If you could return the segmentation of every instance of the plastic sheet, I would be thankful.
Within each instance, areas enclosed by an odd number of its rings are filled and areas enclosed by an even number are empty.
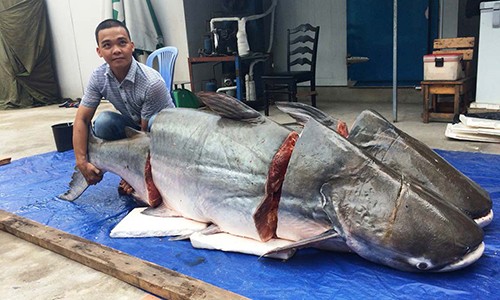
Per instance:
[[[72,203],[56,199],[57,195],[65,191],[73,171],[74,161],[73,150],[61,153],[53,152],[22,159],[0,167],[0,208],[13,213],[111,247],[234,292],[255,299],[331,299],[396,298],[400,299],[431,298],[498,298],[497,289],[500,279],[500,222],[497,215],[491,224],[485,228],[485,253],[476,263],[464,269],[449,273],[406,273],[372,263],[354,254],[343,254],[312,249],[299,250],[293,258],[286,262],[269,259],[259,259],[254,256],[216,251],[193,249],[188,241],[170,241],[166,238],[143,238],[113,239],[109,237],[110,230],[137,204],[129,198],[118,196],[117,189],[119,178],[112,174],[106,174],[102,182],[89,188],[79,199]],[[493,199],[495,212],[500,213],[500,155],[458,152],[438,151],[445,159],[488,191]]]

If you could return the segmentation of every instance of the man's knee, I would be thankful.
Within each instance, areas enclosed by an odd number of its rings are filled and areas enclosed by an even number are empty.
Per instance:
[[[117,113],[108,111],[104,111],[97,116],[94,122],[94,132],[97,137],[107,140],[113,140],[120,139],[125,137],[124,133],[123,124],[120,120],[121,115]]]
[[[94,122],[94,126],[105,127],[109,124],[113,124],[113,122],[116,118],[117,113],[112,112],[108,111],[103,111],[105,112],[101,112],[96,118]]]

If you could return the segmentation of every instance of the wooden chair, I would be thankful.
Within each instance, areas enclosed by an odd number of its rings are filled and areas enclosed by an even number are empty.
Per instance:
[[[475,41],[474,37],[465,37],[461,38],[434,39],[434,49],[433,54],[454,53],[461,53],[463,56],[464,69],[465,77],[457,80],[425,80],[421,82],[423,97],[423,112],[422,116],[424,124],[432,120],[439,120],[452,121],[455,115],[465,111],[468,105],[472,102],[475,89],[475,77],[471,69],[471,62],[473,58],[473,54]],[[437,95],[453,95],[453,111],[447,110],[444,103],[438,102]]]
[[[316,106],[316,81],[315,81],[317,49],[320,26],[315,27],[309,24],[302,24],[293,29],[288,29],[287,46],[287,72],[274,72],[271,74],[266,74],[261,76],[264,86],[265,115],[269,115],[270,94],[283,93],[288,94],[288,101],[297,102],[297,83],[304,82],[310,82],[310,94],[312,106]]]

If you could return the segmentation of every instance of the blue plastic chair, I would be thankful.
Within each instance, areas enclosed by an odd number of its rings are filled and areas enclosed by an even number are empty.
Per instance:
[[[176,60],[178,53],[178,48],[171,46],[167,46],[156,50],[149,55],[146,62],[146,65],[153,68],[153,63],[155,58],[157,58],[159,71],[165,82],[169,93],[172,93],[172,89],[174,70]]]

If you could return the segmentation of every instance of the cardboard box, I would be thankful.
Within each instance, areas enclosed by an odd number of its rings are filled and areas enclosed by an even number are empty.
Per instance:
[[[423,57],[424,65],[424,80],[456,80],[460,79],[464,77],[464,72],[462,62],[462,54],[451,53],[449,54],[428,54]]]

